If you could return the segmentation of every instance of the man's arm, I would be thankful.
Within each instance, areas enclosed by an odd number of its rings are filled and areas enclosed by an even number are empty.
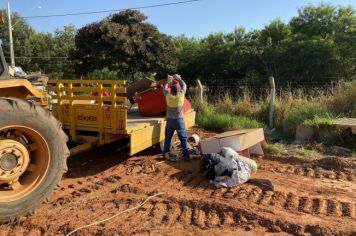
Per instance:
[[[167,79],[167,80],[163,88],[164,95],[167,96],[169,94],[168,87],[171,82],[172,84],[173,78],[172,76],[168,76]]]
[[[181,92],[184,94],[186,93],[187,87],[186,83],[184,82],[180,75],[175,74],[173,77],[179,82],[181,88]]]

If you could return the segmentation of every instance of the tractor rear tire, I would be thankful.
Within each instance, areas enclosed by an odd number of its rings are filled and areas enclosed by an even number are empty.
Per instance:
[[[16,98],[0,98],[0,223],[12,222],[16,221],[23,215],[33,214],[36,207],[43,202],[47,202],[50,194],[59,183],[63,175],[67,170],[66,160],[70,153],[66,145],[67,137],[63,130],[60,122],[48,111],[41,107],[24,100]]]

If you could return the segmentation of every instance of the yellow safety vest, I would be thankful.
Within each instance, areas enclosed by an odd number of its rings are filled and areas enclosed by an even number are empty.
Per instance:
[[[183,107],[184,103],[184,97],[185,97],[183,93],[179,91],[177,95],[168,94],[166,97],[167,105],[170,108],[176,108]]]

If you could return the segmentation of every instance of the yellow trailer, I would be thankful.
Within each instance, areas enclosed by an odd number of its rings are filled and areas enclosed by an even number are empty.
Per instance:
[[[26,80],[18,79],[0,79],[0,223],[16,220],[19,216],[33,213],[38,204],[48,201],[48,197],[55,187],[58,187],[63,174],[67,171],[67,157],[92,148],[126,138],[130,147],[129,155],[133,155],[164,140],[164,132],[166,121],[164,117],[142,117],[135,108],[129,109],[126,97],[126,83],[122,80],[53,80],[49,82],[48,91],[39,91]],[[195,122],[195,111],[191,110],[185,113],[186,127],[192,127]],[[69,150],[67,146],[68,139],[78,145]]]
[[[129,108],[126,96],[126,84],[124,80],[53,80],[49,82],[52,86],[49,87],[50,94],[56,94],[52,96],[52,108],[54,116],[58,118],[69,135],[70,141],[84,143],[71,149],[71,155],[101,145],[113,142],[123,138],[129,138],[130,156],[135,154],[164,140],[164,132],[166,121],[164,117],[144,117],[139,114],[137,107]],[[195,110],[190,110],[185,113],[186,128],[192,127],[195,123]]]

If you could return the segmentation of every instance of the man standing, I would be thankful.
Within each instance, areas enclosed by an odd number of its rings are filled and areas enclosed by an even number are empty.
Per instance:
[[[188,140],[187,133],[185,127],[183,112],[183,108],[185,97],[186,90],[187,88],[186,84],[179,75],[176,74],[172,76],[168,76],[167,82],[164,87],[164,93],[166,98],[167,108],[166,117],[167,123],[166,121],[165,136],[164,151],[163,153],[166,158],[173,161],[178,161],[178,158],[170,154],[171,142],[174,132],[177,131],[178,136],[180,140],[183,153],[184,160],[189,161],[190,159],[188,145]],[[168,90],[170,84],[170,92]]]

